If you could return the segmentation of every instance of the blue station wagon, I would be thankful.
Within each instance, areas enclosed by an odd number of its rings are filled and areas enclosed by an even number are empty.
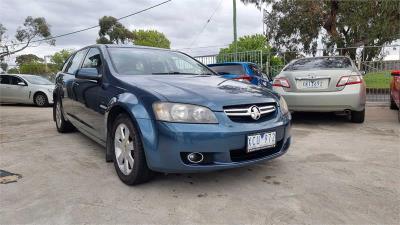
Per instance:
[[[263,86],[272,89],[272,79],[261,71],[257,65],[257,64],[249,62],[226,62],[224,63],[208,64],[207,66],[209,67],[223,77],[227,79],[234,79],[239,81],[248,82],[257,85]]]
[[[284,99],[272,91],[250,84],[222,78],[207,67],[184,53],[163,49],[136,46],[132,47],[112,45],[92,45],[75,52],[66,62],[62,70],[56,77],[56,87],[53,95],[54,101],[53,116],[58,131],[62,133],[77,129],[106,148],[106,162],[113,162],[119,178],[126,184],[133,185],[148,181],[156,171],[169,173],[180,172],[200,172],[239,167],[278,157],[284,154],[290,146],[290,137],[291,117]]]

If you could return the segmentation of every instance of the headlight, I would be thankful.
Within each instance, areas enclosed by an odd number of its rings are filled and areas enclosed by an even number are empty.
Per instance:
[[[187,104],[174,103],[162,102],[158,102],[153,104],[153,109],[157,120],[164,121],[172,122],[193,123],[218,123],[214,113],[209,109],[205,107]]]
[[[284,113],[284,115],[288,113],[289,111],[287,104],[284,98],[282,97],[284,96],[281,96],[279,102],[280,108],[283,115]]]

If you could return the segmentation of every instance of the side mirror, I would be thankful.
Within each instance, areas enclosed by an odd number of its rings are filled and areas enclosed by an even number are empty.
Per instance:
[[[17,85],[22,86],[28,86],[23,82],[18,82]]]
[[[391,75],[394,76],[400,76],[400,70],[395,70],[391,72]]]
[[[90,80],[99,81],[101,78],[101,74],[99,74],[97,69],[95,68],[81,68],[77,70],[76,75],[75,73],[76,78],[81,79]]]
[[[367,73],[365,71],[360,71],[361,75],[363,76]]]

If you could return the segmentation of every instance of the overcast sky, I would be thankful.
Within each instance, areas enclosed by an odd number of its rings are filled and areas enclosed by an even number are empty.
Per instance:
[[[171,42],[171,47],[175,49],[190,48],[196,49],[182,49],[192,55],[199,55],[218,52],[219,47],[205,48],[195,48],[205,46],[223,46],[232,42],[233,38],[232,17],[232,0],[223,0],[219,8],[220,0],[173,0],[173,1],[145,12],[119,21],[129,29],[155,29],[164,33]],[[0,0],[0,21],[7,29],[7,34],[12,38],[18,26],[22,25],[24,20],[27,16],[44,17],[51,26],[51,32],[53,36],[77,30],[98,24],[98,19],[105,15],[113,16],[118,18],[158,3],[163,0]],[[56,39],[56,46],[51,46],[44,44],[24,50],[21,54],[33,53],[39,56],[49,55],[64,48],[73,49],[78,49],[87,45],[93,44],[98,36],[98,28]],[[245,5],[237,0],[237,18],[238,36],[250,34],[262,33],[262,12],[252,5]],[[199,34],[205,23],[216,9],[218,9],[203,33]],[[195,40],[193,46],[191,44]]]

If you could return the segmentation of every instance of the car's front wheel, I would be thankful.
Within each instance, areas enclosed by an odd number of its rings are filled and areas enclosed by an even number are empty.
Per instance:
[[[48,105],[48,101],[47,96],[43,93],[37,93],[34,98],[34,102],[37,106],[42,107],[46,106]]]
[[[365,119],[365,109],[361,111],[351,111],[351,122],[356,123],[363,123]]]
[[[133,124],[129,116],[125,114],[120,114],[115,120],[113,124],[112,135],[112,149],[114,161],[114,165],[117,173],[119,177],[125,184],[132,185],[143,183],[147,181],[152,178],[153,172],[148,168],[146,160],[144,151],[141,140],[137,130]]]

